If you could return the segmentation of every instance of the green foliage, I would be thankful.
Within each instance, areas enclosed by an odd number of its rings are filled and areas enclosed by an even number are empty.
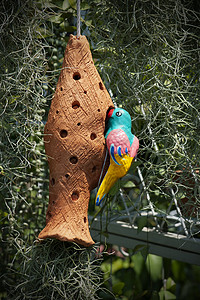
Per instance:
[[[200,104],[199,97],[199,37],[200,31],[199,22],[200,18],[197,1],[140,1],[101,1],[91,0],[87,2],[91,5],[87,15],[87,20],[92,20],[89,39],[91,43],[98,68],[107,88],[111,92],[116,103],[129,111],[133,119],[133,131],[138,137],[140,141],[140,148],[138,158],[139,166],[143,175],[146,189],[138,185],[131,190],[124,191],[132,205],[139,210],[144,208],[149,210],[153,207],[155,212],[167,217],[171,211],[176,211],[177,206],[173,200],[174,194],[184,218],[191,218],[199,214],[200,201],[199,194],[199,119]],[[161,225],[165,224],[165,230],[177,231],[176,227],[160,219]],[[192,233],[198,232],[199,228],[194,225]],[[182,170],[178,179],[176,171]],[[109,195],[115,199],[117,193]],[[190,231],[190,226],[186,219],[186,225]],[[136,191],[139,187],[140,200]],[[133,175],[138,176],[136,168]],[[150,202],[147,197],[147,191],[150,198]]]
[[[39,245],[32,245],[45,224],[45,217],[48,200],[48,176],[47,159],[44,152],[43,132],[51,98],[55,88],[60,70],[64,52],[70,32],[74,31],[75,27],[70,27],[75,14],[75,10],[71,2],[69,6],[66,1],[62,1],[62,7],[58,1],[10,1],[1,1],[0,7],[2,22],[0,28],[0,63],[1,67],[0,94],[1,100],[0,113],[1,117],[0,122],[0,156],[1,160],[0,169],[0,220],[1,228],[0,251],[1,270],[0,299],[4,297],[10,299],[44,299],[54,297],[66,299],[66,290],[68,286],[67,278],[69,274],[64,272],[66,265],[60,263],[61,256],[57,257],[57,261],[61,276],[48,281],[57,263],[53,260],[51,251],[56,250],[61,253],[56,252],[54,256],[68,254],[63,243],[50,242]],[[90,272],[95,264],[91,261],[87,263],[90,252],[84,251],[76,251],[76,246],[73,246],[77,268],[70,264],[68,272],[75,270],[78,277],[78,267],[84,274],[84,278],[80,278],[80,285],[76,285],[77,299],[93,299],[98,287],[96,281],[97,276]],[[70,256],[61,262],[69,263]],[[78,264],[76,259],[83,259],[82,263]],[[49,269],[51,274],[47,274]]]
[[[0,245],[1,271],[5,281],[9,283],[16,281],[17,273],[13,272],[11,276],[5,277],[6,272],[8,268],[18,269],[20,263],[16,259],[18,253],[22,251],[26,246],[26,244],[33,241],[44,224],[44,217],[45,207],[48,200],[48,179],[42,134],[44,125],[43,118],[45,111],[47,99],[45,89],[47,82],[45,71],[47,64],[44,45],[42,40],[34,37],[39,34],[38,30],[45,20],[45,15],[30,1],[2,1],[0,6],[2,19],[0,38],[0,63],[1,67],[0,94],[1,101],[0,112],[1,117],[0,124],[0,134],[1,138],[0,147],[1,166],[0,183],[1,238]],[[5,288],[1,286],[2,292]]]
[[[100,259],[95,258],[96,252],[96,248],[92,246],[89,250],[74,244],[70,244],[54,240],[48,240],[27,249],[23,254],[23,259],[24,263],[21,269],[21,274],[20,279],[16,287],[13,295],[13,299],[56,299],[75,299],[79,300],[84,299],[97,299],[96,292],[101,288],[100,275]]]
[[[112,285],[110,288],[115,296],[119,299],[127,300],[130,299],[144,299],[150,299],[151,295],[161,286],[162,274],[162,260],[159,256],[148,255],[146,262],[140,252],[134,255],[126,258],[112,258],[112,263],[109,264],[109,258],[102,263],[102,268],[104,271],[105,279],[108,279],[111,275]],[[152,263],[152,259],[155,264],[153,270],[150,264],[150,260]],[[109,280],[106,287],[109,288]],[[157,263],[160,266],[157,269]],[[117,297],[121,295],[121,297]]]
[[[149,254],[145,260],[140,251],[134,254],[129,251],[130,257],[123,257],[122,253],[118,250],[113,248],[107,252],[113,252],[115,255],[104,256],[104,261],[101,266],[104,273],[105,284],[107,289],[109,289],[113,296],[104,295],[103,299],[120,299],[124,300],[139,299],[164,300],[171,299],[197,299],[200,291],[200,267],[190,265],[176,261],[172,261],[161,257]],[[188,277],[192,275],[192,279]]]
[[[90,22],[89,28],[90,32],[89,38],[96,64],[108,90],[116,103],[129,111],[133,120],[133,133],[140,139],[140,148],[137,162],[144,179],[144,185],[139,177],[137,168],[133,165],[124,183],[122,179],[112,188],[106,201],[100,211],[101,217],[108,225],[110,221],[120,220],[136,225],[139,231],[145,227],[185,234],[189,236],[196,234],[199,236],[199,226],[198,221],[200,204],[199,189],[199,122],[200,118],[199,83],[199,39],[200,31],[199,22],[200,18],[198,1],[141,1],[109,1],[88,0],[90,7],[87,13],[87,18]],[[154,261],[154,257],[148,256],[148,247],[140,249],[140,244],[137,250],[143,250],[144,258],[148,257],[149,267],[144,262],[140,264],[139,257],[143,260],[142,255],[138,254],[132,257],[138,257],[134,267],[130,265],[129,274],[127,270],[127,259],[115,258],[105,260],[102,266],[107,280],[112,275],[107,285],[115,294],[118,299],[195,299],[199,296],[198,284],[200,276],[193,285],[184,273],[195,274],[195,267],[183,263],[166,261],[162,267],[162,275],[159,260]],[[115,271],[117,264],[120,272]],[[172,219],[177,217],[177,222]],[[128,286],[130,291],[125,291]],[[116,289],[112,289],[116,284]],[[113,299],[108,297],[104,299]]]
[[[99,297],[103,299],[196,299],[200,293],[199,286],[200,271],[199,267],[164,259],[148,254],[148,245],[137,245],[129,257],[107,256],[101,265],[107,290],[101,287],[99,261],[94,259],[95,249],[86,250],[76,245],[71,246],[57,241],[50,241],[40,244],[33,243],[44,225],[46,208],[48,201],[48,171],[42,136],[52,94],[54,92],[62,64],[64,51],[70,34],[76,32],[76,8],[75,1],[57,0],[41,1],[21,1],[3,0],[0,5],[1,15],[0,38],[0,137],[0,219],[1,229],[0,252],[1,270],[0,299],[95,299]],[[171,202],[173,189],[178,201],[186,198],[191,200],[185,205],[189,215],[184,216],[190,235],[199,231],[196,221],[198,216],[199,198],[199,77],[199,5],[197,1],[127,1],[89,0],[81,2],[82,16],[82,33],[87,35],[91,45],[95,62],[108,90],[113,94],[117,104],[127,109],[133,117],[133,131],[140,139],[140,149],[138,161],[133,164],[128,175],[117,183],[110,192],[109,200],[101,210],[107,219],[120,217],[129,222],[128,214],[124,208],[119,190],[123,193],[128,212],[134,219],[139,231],[145,226],[156,227],[155,219],[142,213],[146,211],[151,214],[152,205],[158,215],[158,222],[163,225],[162,229],[183,232],[183,227],[173,226],[167,218],[177,207]],[[137,167],[141,168],[146,186],[145,190],[138,176]],[[176,170],[182,171],[177,178]],[[151,195],[149,203],[147,192]]]

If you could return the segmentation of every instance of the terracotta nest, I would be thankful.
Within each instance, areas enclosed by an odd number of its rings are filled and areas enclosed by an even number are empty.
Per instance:
[[[49,204],[46,217],[46,226],[39,235],[39,239],[54,238],[64,241],[75,242],[87,246],[94,244],[89,231],[88,220],[88,206],[91,190],[97,186],[105,156],[105,143],[104,134],[106,113],[109,107],[114,105],[94,65],[88,42],[85,36],[81,36],[77,40],[76,36],[71,35],[66,48],[62,69],[60,74],[55,93],[52,100],[47,122],[44,131],[45,150],[48,157],[48,161],[50,172],[49,195]]]

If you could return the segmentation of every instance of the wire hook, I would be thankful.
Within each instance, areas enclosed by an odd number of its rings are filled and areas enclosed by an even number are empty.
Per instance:
[[[80,36],[80,0],[77,0],[77,40]]]

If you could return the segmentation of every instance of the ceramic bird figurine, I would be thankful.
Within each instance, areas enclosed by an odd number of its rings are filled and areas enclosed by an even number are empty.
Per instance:
[[[128,171],[131,165],[132,161],[136,156],[139,148],[139,141],[137,137],[132,134],[131,129],[131,118],[129,113],[125,110],[121,108],[111,108],[108,112],[106,120],[106,125],[105,134],[106,142],[110,157],[110,164],[108,169],[97,193],[96,200],[96,205],[99,206],[102,201],[111,188],[119,178],[123,177]]]

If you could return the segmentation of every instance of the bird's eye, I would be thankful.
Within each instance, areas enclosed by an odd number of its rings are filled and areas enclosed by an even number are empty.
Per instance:
[[[116,111],[116,116],[119,117],[123,114],[119,111],[117,113]]]

